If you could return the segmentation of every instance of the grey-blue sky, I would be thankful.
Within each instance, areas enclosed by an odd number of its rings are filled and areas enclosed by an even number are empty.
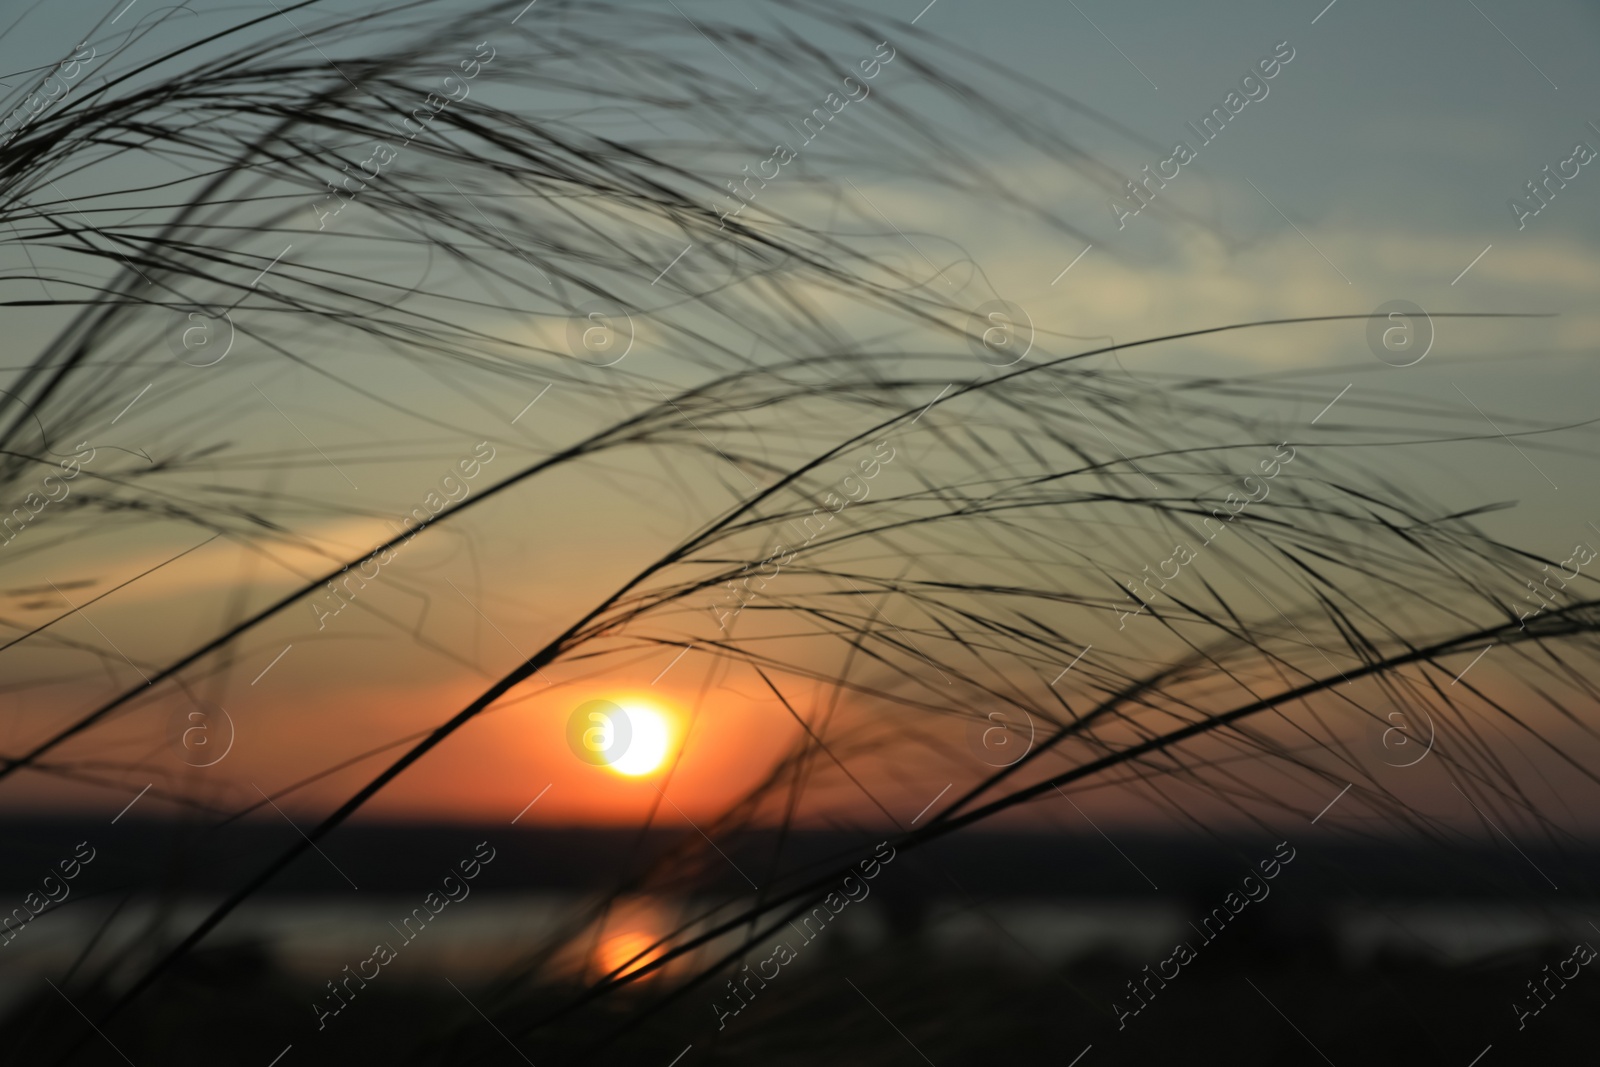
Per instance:
[[[1364,326],[1294,329],[1130,354],[1123,362],[1130,374],[1195,367],[1223,374],[1324,367],[1328,400],[1353,383],[1356,393],[1322,423],[1337,426],[1355,400],[1410,395],[1456,404],[1468,418],[1476,401],[1509,427],[1586,418],[1596,394],[1586,357],[1597,337],[1586,305],[1600,261],[1587,170],[1521,233],[1504,202],[1584,134],[1583,100],[1595,99],[1584,55],[1597,36],[1591,10],[1553,7],[1535,23],[1485,3],[1433,3],[1399,13],[1341,0],[1311,25],[1321,6],[1233,3],[1203,8],[1172,4],[978,4],[939,0],[893,42],[903,57],[872,85],[876,95],[839,116],[862,134],[893,102],[943,122],[996,172],[1052,206],[1096,246],[1057,286],[1050,280],[1082,251],[1082,241],[1030,223],[1011,208],[896,171],[867,138],[826,135],[754,203],[752,217],[770,205],[809,221],[880,232],[913,272],[924,252],[943,268],[965,251],[984,272],[952,267],[953,289],[976,302],[994,290],[1027,306],[1042,326],[1080,337],[1106,333],[1123,339],[1254,318],[1368,311],[1388,299],[1407,298],[1434,309],[1562,311],[1564,319],[1493,327],[1442,322],[1438,349],[1418,368],[1387,368],[1366,351]],[[952,113],[929,89],[901,76],[911,62],[943,63],[936,39],[948,40],[1090,106],[1160,147],[1179,139],[1281,40],[1296,50],[1264,100],[1249,105],[1200,156],[1144,213],[1118,230],[1103,191],[1069,169],[1028,155],[995,130]],[[1484,442],[1369,449],[1374,471],[1427,472],[1433,492],[1461,506],[1518,498],[1525,506],[1493,519],[1557,558],[1584,527],[1589,460],[1539,450],[1539,471],[1484,426]],[[418,432],[258,347],[215,372],[216,392],[261,383],[326,447]],[[601,525],[618,553],[690,527],[728,497],[704,470],[691,476],[704,498],[677,498],[637,519],[627,494],[576,478],[564,492],[585,502],[582,521],[539,525],[536,536],[565,542],[577,572]],[[740,68],[688,31],[671,46],[693,67],[736,86],[749,74],[749,153],[695,161],[713,181],[758,158],[834,86],[827,80],[777,89],[758,59],[725,42]],[[1044,116],[1127,177],[1166,155],[1065,108]],[[43,8],[6,42],[13,55],[54,54],[104,11],[85,3]],[[389,363],[381,380],[390,395],[464,422],[483,416],[428,374]],[[264,408],[205,432],[263,449],[303,445],[276,412]],[[404,510],[437,471],[401,461],[383,480],[359,479],[377,511]],[[355,240],[367,227],[359,208],[296,250],[320,266],[356,262]],[[864,55],[861,45],[795,17],[796,34],[846,66]],[[1316,457],[1315,406],[1266,413]],[[77,173],[64,183],[73,195],[118,189],[128,170]],[[557,393],[518,432],[579,423]],[[345,373],[379,366],[386,352],[317,351]],[[295,13],[322,52],[343,59],[353,46],[319,31],[311,13]],[[157,389],[121,424],[129,433],[171,431],[143,420],[164,400]],[[1366,423],[1400,441],[1421,431],[1403,417],[1366,416]],[[15,338],[43,337],[45,312],[17,311]],[[1556,91],[1483,17],[1491,17],[1562,87]],[[742,11],[742,7],[680,2],[689,18]],[[537,391],[493,397],[505,421]],[[304,484],[345,491],[333,472],[314,466]],[[301,532],[361,544],[369,529]],[[798,175],[825,176],[837,185],[831,203]],[[994,79],[979,85],[1023,106],[1021,94]],[[410,285],[424,263],[386,263]],[[662,267],[681,250],[656,240],[651,253]],[[1040,355],[1069,353],[1081,343],[1041,342]],[[879,3],[873,10],[910,19],[919,9]],[[1450,281],[1491,242],[1495,247],[1454,287]],[[641,0],[640,9],[671,13],[669,4]],[[546,8],[534,8],[527,24],[535,34]],[[914,256],[887,227],[906,230]],[[551,95],[534,106],[571,105]],[[470,175],[450,179],[475,192]]]

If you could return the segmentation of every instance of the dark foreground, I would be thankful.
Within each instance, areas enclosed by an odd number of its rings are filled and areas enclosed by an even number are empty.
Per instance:
[[[1554,948],[1465,970],[1391,962],[1350,972],[1308,954],[1289,959],[1268,947],[1218,946],[1216,954],[1183,973],[1119,1031],[1105,1004],[1130,969],[1122,960],[1084,961],[1069,969],[1034,972],[1020,967],[962,966],[939,962],[906,945],[865,955],[837,951],[805,974],[784,975],[719,1033],[707,993],[697,992],[650,1016],[625,999],[578,1013],[566,1023],[530,1031],[526,1024],[564,1003],[572,990],[545,990],[497,1004],[486,990],[428,981],[372,987],[322,1031],[308,1034],[305,989],[244,952],[202,954],[138,1008],[119,1017],[101,1037],[57,994],[46,988],[0,1030],[7,1064],[260,1065],[302,1065],[635,1064],[665,1067],[688,1047],[678,1067],[702,1064],[845,1065],[1138,1064],[1305,1065],[1468,1064],[1486,1050],[1480,1065],[1594,1063],[1600,977],[1586,968],[1519,1031],[1511,1002],[1544,963],[1564,954]],[[92,1014],[103,998],[79,989],[73,1003]]]
[[[221,836],[158,823],[106,828],[37,822],[8,827],[0,890],[20,901],[56,859],[96,832],[99,851],[74,882],[74,895],[0,949],[0,1065],[246,1067],[620,1064],[659,1067],[717,1064],[980,1067],[1186,1064],[1491,1067],[1598,1062],[1600,967],[1574,945],[1599,941],[1595,852],[1392,841],[1356,844],[1307,830],[1261,900],[1243,901],[1221,931],[1199,929],[1234,890],[1263,891],[1249,876],[1279,845],[1269,839],[1187,840],[1120,836],[1115,851],[1100,837],[970,835],[901,856],[813,942],[763,932],[746,961],[756,970],[785,937],[803,950],[765,983],[748,979],[739,998],[726,986],[737,965],[698,985],[688,972],[663,973],[591,1003],[572,964],[535,955],[558,921],[690,840],[686,836],[458,827],[366,827],[330,835],[326,851],[359,892],[319,857],[295,865],[134,1003],[96,1030],[109,1004],[223,894],[284,845],[282,828],[240,826]],[[781,853],[797,871],[873,849],[867,836],[794,833],[778,847],[770,834],[723,840],[724,855],[668,864],[672,885],[653,884],[654,900],[687,910],[745,894],[730,864],[776,886],[784,875],[768,861]],[[499,851],[473,889],[334,1015],[318,1016],[343,963],[357,964],[455,860],[491,834]]]

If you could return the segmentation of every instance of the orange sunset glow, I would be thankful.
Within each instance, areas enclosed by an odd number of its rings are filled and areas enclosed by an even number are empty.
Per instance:
[[[661,947],[653,945],[660,937],[643,930],[630,930],[609,937],[601,943],[596,952],[595,968],[599,976],[620,977],[635,972],[663,954]],[[657,971],[646,978],[654,977]]]

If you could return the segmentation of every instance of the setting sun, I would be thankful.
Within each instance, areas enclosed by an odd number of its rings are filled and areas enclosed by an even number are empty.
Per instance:
[[[658,937],[642,930],[632,930],[610,937],[596,950],[595,965],[599,976],[609,976],[620,977],[641,969],[662,955],[662,949],[654,944]]]
[[[670,725],[667,717],[659,711],[646,705],[631,703],[622,705],[629,718],[632,734],[627,750],[608,766],[621,774],[632,777],[647,775],[660,768],[666,758],[670,745]]]

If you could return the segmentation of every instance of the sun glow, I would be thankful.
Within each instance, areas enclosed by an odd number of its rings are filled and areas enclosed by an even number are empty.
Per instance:
[[[630,777],[647,775],[659,769],[665,761],[670,747],[671,727],[667,716],[651,707],[636,702],[621,705],[628,715],[632,734],[627,750],[609,766],[617,772]]]
[[[613,975],[620,977],[645,967],[663,954],[663,948],[654,944],[657,939],[654,935],[642,930],[631,930],[608,938],[597,950],[595,965],[598,972],[597,977]]]

